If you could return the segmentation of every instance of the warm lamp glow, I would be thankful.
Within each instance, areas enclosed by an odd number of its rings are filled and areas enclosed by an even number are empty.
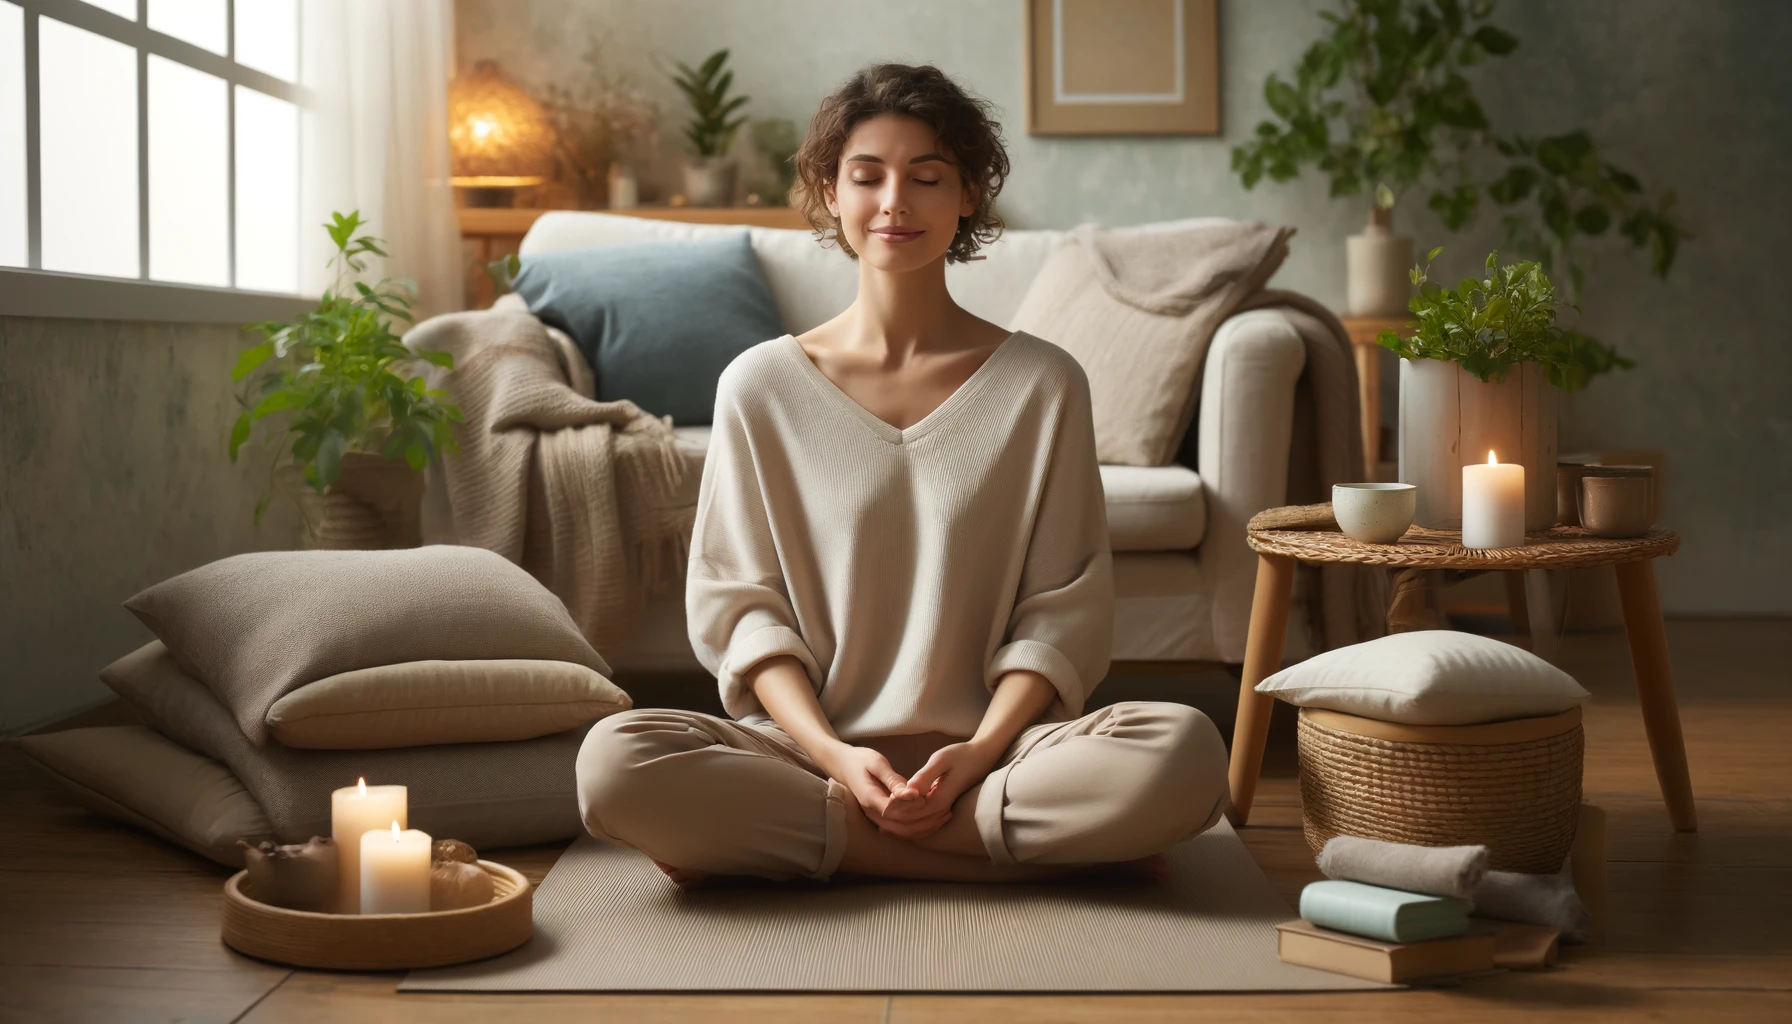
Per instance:
[[[491,61],[480,61],[467,73],[455,79],[449,90],[449,128],[454,184],[469,186],[514,186],[539,184],[550,165],[554,145],[552,129],[538,102]]]

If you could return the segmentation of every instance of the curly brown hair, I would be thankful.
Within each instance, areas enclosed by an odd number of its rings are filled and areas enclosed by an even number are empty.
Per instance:
[[[884,113],[914,117],[933,127],[944,155],[954,162],[965,184],[976,192],[976,208],[970,216],[961,216],[946,262],[964,262],[1000,235],[1004,224],[994,210],[994,202],[1011,170],[999,124],[991,114],[991,103],[968,94],[936,67],[884,63],[865,67],[823,100],[793,161],[797,174],[789,199],[823,239],[831,229],[833,239],[848,256],[859,258],[839,230],[838,218],[827,210],[824,188],[836,183],[842,151],[853,130],[861,123]]]

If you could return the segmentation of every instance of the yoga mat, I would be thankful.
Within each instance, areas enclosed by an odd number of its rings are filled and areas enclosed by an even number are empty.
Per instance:
[[[1274,924],[1295,918],[1224,819],[1214,829],[1169,851],[1170,879],[1164,883],[1073,881],[1003,885],[884,881],[763,885],[679,891],[640,852],[584,837],[567,850],[534,894],[535,936],[520,949],[487,961],[409,973],[399,991],[505,991],[1145,992],[1349,990],[1393,987],[1279,962]]]

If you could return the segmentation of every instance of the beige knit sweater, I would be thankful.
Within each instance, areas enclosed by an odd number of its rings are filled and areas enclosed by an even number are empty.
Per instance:
[[[723,705],[736,719],[765,721],[765,711],[742,679],[747,670],[770,656],[790,654],[802,661],[829,721],[843,740],[934,731],[969,737],[974,732],[1003,673],[1024,668],[1043,674],[1059,692],[1044,721],[1075,718],[1110,664],[1114,609],[1111,551],[1086,376],[1068,352],[1029,334],[1014,333],[945,402],[917,423],[900,430],[857,404],[820,371],[790,334],[757,345],[738,356],[721,375],[689,555],[686,596],[689,636],[699,660],[718,677]]]

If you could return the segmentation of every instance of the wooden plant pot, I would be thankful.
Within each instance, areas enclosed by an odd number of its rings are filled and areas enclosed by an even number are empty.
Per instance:
[[[1344,835],[1426,846],[1487,845],[1490,869],[1549,874],[1560,871],[1573,845],[1579,813],[1584,745],[1579,707],[1556,715],[1469,726],[1418,726],[1388,723],[1316,708],[1300,709],[1297,740],[1304,835],[1315,853],[1333,836]]]
[[[1556,521],[1557,423],[1557,389],[1548,383],[1542,367],[1529,363],[1514,365],[1499,383],[1482,382],[1455,363],[1432,359],[1400,360],[1398,480],[1418,487],[1414,524],[1435,530],[1461,529],[1462,466],[1486,461],[1491,449],[1502,463],[1519,463],[1525,468],[1526,531],[1546,530]]]
[[[494,900],[479,907],[411,914],[335,914],[290,910],[255,901],[244,870],[225,882],[222,939],[227,945],[248,956],[298,967],[337,970],[387,971],[436,967],[482,959],[504,953],[527,942],[532,934],[532,886],[522,874],[502,864],[481,860],[476,863],[494,877]]]
[[[336,550],[376,550],[418,547],[421,543],[421,501],[424,490],[424,476],[404,462],[369,453],[352,452],[342,455],[340,478],[321,495],[305,483],[295,465],[281,465],[276,475],[282,489],[291,496],[299,507],[314,548]]]

